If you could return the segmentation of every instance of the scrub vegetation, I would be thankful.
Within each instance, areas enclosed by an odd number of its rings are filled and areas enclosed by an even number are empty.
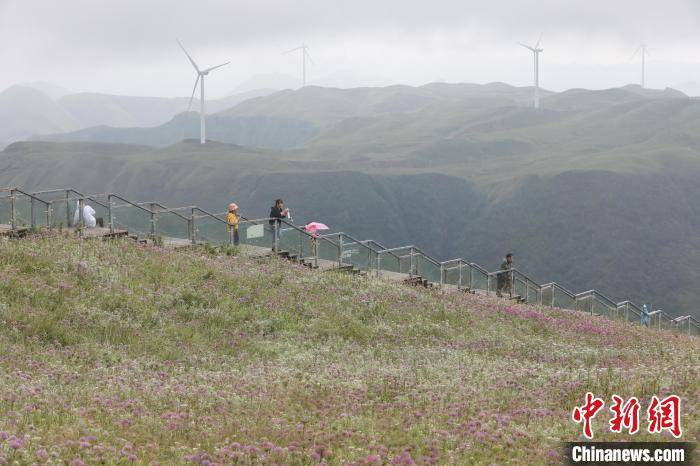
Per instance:
[[[645,329],[573,312],[521,305],[464,293],[416,289],[371,278],[312,271],[279,259],[246,259],[202,249],[171,250],[124,241],[83,241],[63,236],[36,236],[21,240],[0,241],[0,464],[353,464],[558,464],[561,460],[560,441],[581,439],[581,427],[570,420],[571,411],[588,390],[608,401],[612,394],[638,397],[644,406],[652,395],[676,394],[682,397],[683,440],[700,441],[700,344],[697,338]],[[593,420],[596,440],[622,439],[607,432],[607,411]],[[640,432],[636,440],[668,438]]]

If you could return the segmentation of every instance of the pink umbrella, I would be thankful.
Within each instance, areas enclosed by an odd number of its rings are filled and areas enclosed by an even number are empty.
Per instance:
[[[304,229],[308,231],[314,230],[329,230],[328,226],[322,223],[316,222],[311,222],[304,226]]]

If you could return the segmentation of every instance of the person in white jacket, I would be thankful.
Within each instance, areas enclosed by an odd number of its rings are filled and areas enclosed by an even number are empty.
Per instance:
[[[86,204],[83,208],[83,220],[84,226],[88,228],[92,228],[96,227],[97,221],[95,216],[96,212],[91,206]],[[76,206],[74,215],[73,220],[73,225],[77,226],[80,220],[79,210],[79,202],[76,202]]]

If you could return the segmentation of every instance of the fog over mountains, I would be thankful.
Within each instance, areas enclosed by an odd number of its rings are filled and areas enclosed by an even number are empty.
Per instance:
[[[86,92],[74,93],[48,83],[38,82],[12,86],[0,92],[0,142],[8,143],[29,138],[35,135],[68,132],[96,126],[125,127],[148,127],[161,125],[169,121],[175,116],[187,110],[189,98],[171,98],[124,96]],[[251,89],[222,98],[207,101],[207,111],[215,112],[232,107],[247,99],[272,93],[274,89]],[[194,99],[192,104],[193,108],[198,108],[200,100]]]
[[[578,292],[595,286],[615,299],[631,298],[679,314],[697,313],[699,271],[693,261],[700,255],[700,182],[700,101],[673,89],[651,90],[635,85],[605,90],[572,89],[561,93],[543,92],[540,110],[531,109],[532,88],[496,83],[484,85],[435,83],[422,86],[340,89],[311,86],[298,90],[285,90],[234,102],[212,102],[207,122],[210,142],[203,146],[190,139],[199,138],[199,114],[185,111],[188,99],[156,99],[77,94],[52,99],[36,89],[15,87],[0,94],[0,115],[7,120],[2,138],[34,139],[10,144],[0,155],[0,184],[35,188],[72,185],[87,191],[115,191],[137,199],[157,199],[171,205],[196,203],[220,211],[233,197],[247,216],[265,216],[273,198],[284,196],[299,221],[318,219],[336,229],[395,245],[414,243],[443,260],[461,256],[495,269],[502,255],[513,250],[517,265],[542,282],[556,280]]]

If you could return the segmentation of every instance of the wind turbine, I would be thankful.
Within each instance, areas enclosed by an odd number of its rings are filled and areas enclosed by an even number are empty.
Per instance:
[[[647,44],[641,44],[631,57],[634,58],[640,51],[641,50],[642,65],[641,72],[641,87],[645,89],[645,58],[648,54],[647,48]]]
[[[302,51],[301,56],[302,54],[302,87],[306,87],[306,59],[308,58],[311,63],[314,63],[308,51],[309,47],[305,44],[300,45],[302,46],[297,47],[286,52],[283,52],[286,54],[300,50]]]
[[[190,110],[197,86],[201,79],[200,90],[201,94],[200,101],[201,106],[200,117],[200,143],[205,144],[206,140],[205,117],[205,104],[204,77],[208,75],[213,70],[226,65],[230,63],[230,62],[223,63],[203,70],[200,70],[198,66],[178,39],[177,42],[193,66],[197,73],[197,78],[195,82],[190,100],[188,106],[188,111]]]
[[[529,46],[523,43],[518,43],[523,47],[532,51],[534,56],[534,108],[539,108],[539,54],[544,51],[540,47],[541,35],[535,46]]]

